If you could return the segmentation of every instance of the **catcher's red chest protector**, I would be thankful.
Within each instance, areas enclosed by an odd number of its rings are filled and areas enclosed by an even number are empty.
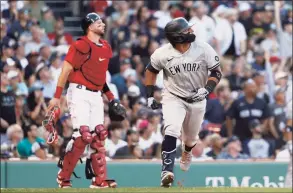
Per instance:
[[[73,45],[75,49],[74,53],[70,53],[70,49],[68,54],[72,54],[70,63],[73,64],[74,70],[70,75],[69,80],[71,82],[82,84],[84,85],[83,81],[79,81],[78,75],[82,74],[83,78],[96,87],[100,89],[102,88],[106,80],[106,73],[108,66],[109,61],[112,56],[112,51],[110,46],[106,40],[100,40],[100,44],[98,45],[89,40],[85,35],[76,41]],[[90,85],[85,85],[86,87]]]

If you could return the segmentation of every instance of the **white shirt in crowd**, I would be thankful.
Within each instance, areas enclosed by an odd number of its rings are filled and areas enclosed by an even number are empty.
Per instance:
[[[214,35],[216,25],[215,24],[214,20],[210,17],[206,15],[205,15],[200,19],[195,16],[191,18],[189,22],[194,24],[192,27],[193,31],[194,30],[196,37],[196,39],[209,43],[211,43],[211,41]]]
[[[158,10],[160,11],[156,11],[154,14],[154,17],[158,18],[157,23],[157,25],[158,27],[163,29],[169,21],[173,20],[172,19],[171,15],[169,11],[164,11]]]
[[[114,144],[114,142],[108,138],[105,141],[105,146],[106,150],[108,153],[109,157],[113,157],[118,149],[122,147],[127,146],[127,142],[123,140],[119,139],[117,144]]]
[[[52,76],[54,84],[57,85],[58,80],[60,73],[61,75],[62,68],[56,68],[52,66],[51,65],[50,69]]]
[[[216,27],[214,37],[219,41],[220,45],[220,52],[222,56],[229,48],[231,44],[233,36],[232,29],[232,28],[228,21],[226,20],[221,20],[221,21]],[[240,46],[240,42],[242,41],[246,41],[247,39],[247,35],[244,26],[240,22],[236,22],[233,24],[234,36],[234,43],[236,51],[236,54],[240,55],[241,53]]]

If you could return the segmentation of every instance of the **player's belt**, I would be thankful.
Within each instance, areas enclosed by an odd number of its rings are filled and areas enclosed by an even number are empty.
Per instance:
[[[177,95],[173,93],[170,94],[173,94],[175,96],[188,103],[194,103],[195,101],[191,98],[185,98]]]
[[[92,92],[98,92],[101,90],[94,90],[86,87],[86,86],[79,84],[77,84],[76,88],[80,89],[84,89]]]

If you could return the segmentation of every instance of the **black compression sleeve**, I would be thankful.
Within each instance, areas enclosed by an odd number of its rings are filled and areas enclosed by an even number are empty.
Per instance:
[[[146,68],[147,69],[151,72],[156,73],[154,74],[158,74],[160,72],[156,69],[149,63]]]
[[[105,83],[102,90],[104,94],[105,93],[107,92],[111,90],[109,88],[107,84],[108,83]]]
[[[154,93],[154,87],[156,86],[152,85],[148,85],[146,86],[147,98],[153,97]]]
[[[212,70],[207,83],[205,87],[209,92],[209,93],[213,92],[214,89],[219,82],[222,76],[222,73],[220,71],[216,70]]]

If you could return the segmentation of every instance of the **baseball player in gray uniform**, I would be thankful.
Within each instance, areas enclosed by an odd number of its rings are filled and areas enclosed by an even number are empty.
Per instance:
[[[195,36],[190,24],[183,18],[176,18],[168,23],[164,29],[166,37],[170,43],[166,44],[159,48],[152,54],[150,63],[146,69],[146,78],[145,82],[148,98],[148,106],[153,109],[160,108],[160,103],[154,99],[153,95],[156,78],[159,71],[163,70],[164,84],[164,90],[162,96],[162,107],[164,122],[164,139],[162,145],[162,163],[161,186],[169,188],[174,180],[173,170],[176,150],[176,142],[177,138],[182,137],[182,157],[180,161],[180,168],[185,171],[189,169],[192,157],[191,152],[192,148],[196,145],[198,133],[204,117],[206,105],[206,98],[213,90],[221,79],[222,74],[220,68],[220,63],[218,55],[210,45],[204,42],[195,41]]]

